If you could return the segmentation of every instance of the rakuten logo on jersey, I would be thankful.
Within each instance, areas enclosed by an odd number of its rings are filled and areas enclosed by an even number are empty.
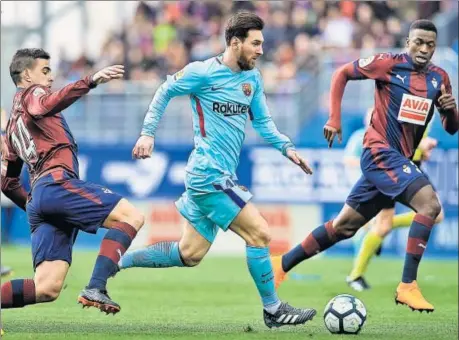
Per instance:
[[[402,99],[401,104],[398,116],[398,120],[400,121],[414,124],[424,126],[426,122],[428,114],[430,110],[432,103],[431,99],[411,95],[404,93]]]
[[[230,116],[235,115],[246,114],[248,113],[250,108],[248,105],[244,105],[233,103],[225,103],[213,102],[212,106],[212,110],[217,113],[222,114],[225,116]]]

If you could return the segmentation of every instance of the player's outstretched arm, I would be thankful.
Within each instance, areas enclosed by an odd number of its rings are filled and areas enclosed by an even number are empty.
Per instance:
[[[395,61],[394,57],[389,53],[383,53],[378,55],[356,60],[341,67],[333,74],[331,82],[330,97],[330,111],[329,118],[323,129],[324,136],[331,148],[335,137],[338,136],[338,140],[341,144],[342,139],[341,120],[341,104],[346,85],[349,80],[355,80],[372,79],[382,81],[387,80],[387,75]]]
[[[52,92],[47,88],[40,85],[30,86],[24,95],[24,104],[27,112],[33,116],[41,117],[40,116],[56,114],[67,108],[82,96],[89,92],[90,89],[95,88],[98,84],[102,84],[114,79],[119,79],[123,77],[124,73],[124,65],[115,65],[104,68],[93,75],[77,81],[66,86],[60,90]]]
[[[200,91],[207,78],[206,70],[203,62],[195,62],[190,64],[172,76],[168,76],[166,81],[159,87],[151,101],[144,119],[141,135],[133,148],[132,155],[133,159],[143,159],[151,157],[154,146],[154,138],[156,130],[169,102],[173,97],[177,96],[195,94]]]
[[[454,135],[458,131],[459,127],[459,120],[456,101],[451,92],[452,92],[451,86],[448,77],[445,77],[444,82],[447,84],[442,83],[441,88],[440,95],[437,100],[436,105],[438,109],[441,116],[442,124],[444,128],[449,134]]]

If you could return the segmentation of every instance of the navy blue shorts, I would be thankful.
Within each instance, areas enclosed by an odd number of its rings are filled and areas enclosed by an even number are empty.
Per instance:
[[[32,235],[32,252],[35,269],[42,261],[63,260],[71,264],[71,253],[78,231],[82,231],[95,234],[104,221],[121,199],[121,196],[101,186],[83,181],[64,171],[57,171],[40,178],[33,187],[32,192],[26,208]]]
[[[431,184],[427,176],[412,162],[395,149],[389,147],[381,148],[364,148],[361,158],[361,165],[362,175],[353,188],[346,201],[346,203],[361,214],[368,220],[372,219],[380,210],[394,207],[396,200],[406,205],[410,202],[415,193],[425,186]]]

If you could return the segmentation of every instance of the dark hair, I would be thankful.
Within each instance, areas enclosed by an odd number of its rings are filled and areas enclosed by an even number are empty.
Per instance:
[[[409,30],[410,32],[413,30],[418,29],[435,32],[437,35],[437,29],[435,25],[432,21],[425,19],[421,19],[414,21],[411,25]]]
[[[225,30],[225,38],[227,46],[229,46],[230,42],[233,37],[237,37],[243,41],[247,38],[249,30],[262,30],[264,26],[264,21],[257,15],[251,12],[247,11],[240,11],[232,16],[228,21]]]
[[[13,58],[9,68],[11,78],[16,86],[21,80],[21,73],[27,68],[31,68],[36,59],[45,59],[49,60],[51,56],[47,52],[40,48],[26,48],[17,50]]]

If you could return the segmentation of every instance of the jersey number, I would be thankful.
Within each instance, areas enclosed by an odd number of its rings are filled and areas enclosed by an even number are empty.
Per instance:
[[[28,164],[34,161],[38,158],[35,144],[21,117],[17,121],[17,126],[16,131],[13,132],[11,136],[12,142],[14,147],[19,154],[21,159],[22,159]]]

